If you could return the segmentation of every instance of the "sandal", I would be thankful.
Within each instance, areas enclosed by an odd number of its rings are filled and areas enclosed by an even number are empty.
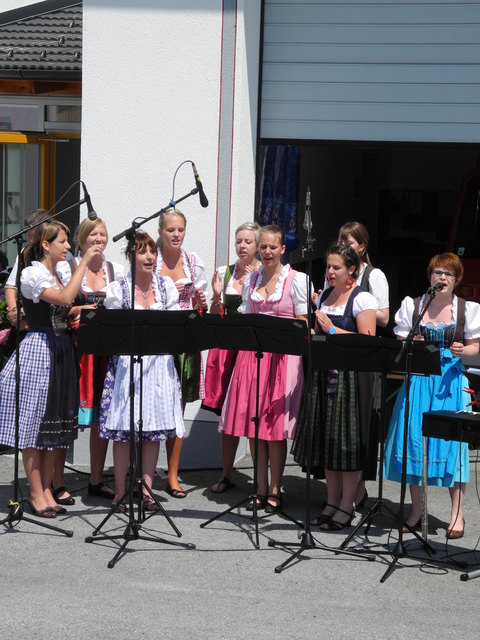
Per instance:
[[[88,496],[95,496],[110,500],[114,497],[114,493],[103,481],[97,484],[93,484],[89,482],[88,485]]]
[[[69,493],[65,486],[61,486],[56,489],[52,489],[52,494],[57,504],[69,506],[75,504],[75,500],[71,495],[65,496],[67,497],[59,498],[58,496],[63,493]]]
[[[111,510],[112,508],[113,513],[118,513],[125,514],[127,510],[127,506],[125,502],[118,502],[113,501],[111,505]]]
[[[181,499],[186,498],[187,494],[186,493],[183,489],[174,489],[170,486],[169,482],[167,482],[166,491],[169,495],[175,498]]]
[[[339,531],[346,528],[350,527],[355,512],[354,508],[350,513],[343,510],[344,509],[337,508],[337,512],[338,511],[347,515],[349,519],[345,523],[339,521],[332,518],[321,527],[321,530],[326,531]]]
[[[267,496],[260,495],[256,495],[256,511],[261,510],[265,508],[267,499]],[[254,511],[254,501],[255,497],[252,497],[252,498],[249,502],[246,507],[245,507],[247,511]]]
[[[267,497],[267,501],[264,509],[265,513],[271,514],[280,512],[282,504],[282,494],[275,495],[270,493]],[[277,504],[272,504],[269,500],[275,500]]]
[[[142,501],[143,510],[147,512],[155,512],[160,510],[160,508],[156,501],[148,497],[144,496],[143,500]]]
[[[223,493],[235,487],[235,485],[229,478],[225,476],[221,476],[210,488],[211,492],[219,494]]]
[[[314,526],[319,526],[326,523],[330,522],[331,518],[334,513],[334,512],[331,514],[327,514],[321,513],[312,519],[311,518],[310,524]],[[329,507],[333,509],[337,510],[338,508],[328,503],[323,504],[322,512],[325,508]]]

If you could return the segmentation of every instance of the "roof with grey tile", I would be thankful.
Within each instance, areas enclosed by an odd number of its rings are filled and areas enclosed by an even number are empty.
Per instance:
[[[80,80],[82,67],[82,2],[69,0],[45,0],[22,8],[0,13],[0,78],[31,78]]]

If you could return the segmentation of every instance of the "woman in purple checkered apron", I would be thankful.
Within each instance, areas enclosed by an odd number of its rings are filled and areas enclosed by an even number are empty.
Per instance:
[[[29,330],[20,347],[19,445],[30,490],[28,502],[33,513],[43,518],[54,518],[59,513],[65,513],[65,509],[57,504],[51,492],[53,473],[59,450],[68,447],[76,436],[79,370],[74,345],[74,338],[68,327],[67,318],[71,304],[79,289],[87,265],[101,250],[96,246],[91,247],[85,254],[68,284],[64,288],[57,272],[58,263],[65,260],[69,249],[68,228],[59,221],[48,221],[37,228],[31,245],[26,251],[26,266],[21,275],[21,295]],[[0,374],[0,442],[13,447],[15,442],[15,354],[13,354]]]
[[[159,441],[167,442],[184,435],[181,390],[172,356],[164,355],[143,356],[142,436],[143,444],[143,480],[151,490],[159,452]],[[126,492],[126,477],[129,465],[130,417],[130,356],[115,356],[110,358],[101,401],[100,424],[99,433],[101,437],[113,440],[115,487],[114,503],[118,510],[125,511],[124,503],[119,504]],[[159,276],[156,270],[157,252],[155,242],[147,233],[138,232],[136,238],[136,268],[135,309],[178,310],[178,292],[171,279]],[[108,284],[104,307],[112,309],[131,309],[131,273],[125,277]],[[139,394],[140,390],[139,363],[134,366],[135,406],[135,426],[139,418]],[[158,506],[148,492],[144,491],[144,509],[157,510]],[[126,255],[130,260],[132,247],[131,240],[127,246]]]
[[[198,309],[207,310],[206,292],[207,288],[207,280],[204,266],[198,255],[194,252],[188,253],[182,248],[186,230],[186,217],[177,209],[172,209],[161,215],[159,220],[158,257],[157,271],[161,275],[169,278],[174,282],[179,294],[179,304],[181,309]],[[193,402],[204,397],[204,380],[201,353],[192,354],[181,354],[175,357],[175,363],[181,384],[183,407],[189,402]],[[168,477],[167,492],[175,498],[185,498],[186,494],[180,486],[178,478],[178,470],[183,439],[179,437],[167,442]]]

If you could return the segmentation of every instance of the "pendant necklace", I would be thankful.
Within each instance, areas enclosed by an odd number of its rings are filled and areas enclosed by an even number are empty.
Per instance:
[[[140,293],[142,297],[146,300],[149,296],[151,292],[151,286],[148,287],[147,291],[143,291],[138,285],[135,285],[135,287],[138,293]]]

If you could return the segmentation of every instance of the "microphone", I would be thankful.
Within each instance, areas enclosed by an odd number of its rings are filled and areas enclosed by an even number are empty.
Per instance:
[[[431,296],[435,296],[436,293],[442,291],[444,287],[445,286],[441,283],[437,283],[436,285],[432,286],[427,290],[427,294]]]
[[[303,227],[306,231],[310,232],[312,230],[311,209],[310,211],[311,203],[311,196],[310,187],[307,187],[306,197],[305,212]]]
[[[84,200],[87,205],[87,213],[89,220],[93,220],[92,221],[97,219],[97,215],[92,205],[91,199],[88,192],[86,187],[83,181],[81,181],[81,183],[83,190],[84,196]]]
[[[208,200],[204,192],[202,184],[200,180],[198,172],[194,163],[192,161],[192,167],[196,184],[198,190],[200,202],[201,206],[204,208],[208,207]]]

